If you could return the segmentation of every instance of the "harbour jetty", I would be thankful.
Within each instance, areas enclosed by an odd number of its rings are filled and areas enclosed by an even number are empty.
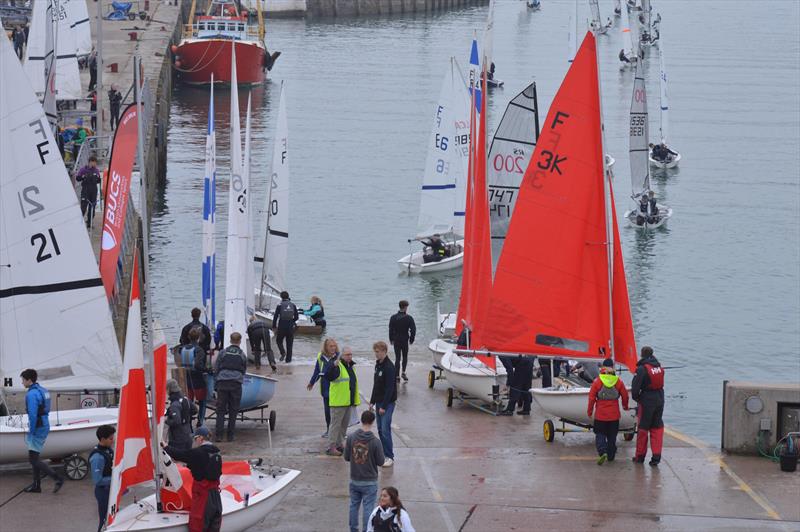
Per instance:
[[[541,430],[544,414],[535,407],[531,416],[493,417],[459,402],[447,408],[443,382],[428,390],[425,365],[409,367],[409,383],[401,385],[393,423],[396,465],[380,471],[379,485],[397,487],[418,531],[479,532],[543,529],[568,530],[641,530],[645,522],[655,530],[739,530],[786,531],[800,528],[799,475],[781,472],[778,465],[760,457],[727,455],[702,442],[668,428],[660,467],[631,463],[635,443],[621,441],[616,462],[597,467],[593,434],[583,432],[557,436],[553,443],[544,442]],[[284,532],[345,530],[348,510],[348,464],[340,457],[325,456],[324,421],[318,390],[305,390],[311,371],[312,352],[295,354],[308,362],[280,368],[278,391],[271,406],[278,414],[270,452],[267,423],[241,422],[235,442],[219,444],[226,459],[264,458],[303,471],[298,483],[268,520],[252,529]],[[32,530],[30,518],[35,515],[37,529],[84,532],[97,516],[89,478],[69,483],[57,494],[22,494],[0,508],[4,531]],[[8,500],[30,481],[28,467],[0,471],[0,503]],[[362,393],[368,397],[372,379],[372,360],[363,355],[356,357]]]

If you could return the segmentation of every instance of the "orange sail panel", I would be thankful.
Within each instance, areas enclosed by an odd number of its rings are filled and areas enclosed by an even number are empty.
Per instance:
[[[472,256],[469,252],[469,243],[474,241],[474,219],[471,214],[474,210],[474,198],[472,184],[474,180],[473,175],[475,171],[475,150],[476,126],[475,121],[476,117],[474,99],[475,91],[471,91],[472,97],[470,108],[470,137],[466,194],[465,214],[464,249],[461,290],[457,315],[456,334],[460,335],[464,328],[465,322],[471,325],[473,320],[474,298],[472,267],[470,261]]]
[[[469,178],[467,190],[467,202],[465,226],[464,257],[461,298],[459,304],[459,317],[458,332],[462,329],[462,318],[471,329],[471,347],[479,347],[481,343],[481,332],[485,324],[489,297],[492,287],[492,267],[490,221],[489,215],[486,173],[486,111],[484,98],[482,102],[482,110],[476,139],[474,128],[471,132],[471,156]],[[480,360],[489,367],[495,368],[495,361],[493,357],[478,356]],[[471,106],[472,112],[471,123],[475,121],[474,106]],[[484,81],[483,94],[486,89]]]
[[[608,356],[610,330],[604,182],[599,90],[594,36],[588,32],[551,106],[536,148],[523,178],[515,210],[495,275],[486,324],[482,335],[485,347],[492,351],[571,356],[581,358],[604,358]]]
[[[120,501],[123,493],[132,486],[154,480],[154,467],[150,441],[150,426],[147,403],[141,327],[141,307],[139,289],[139,275],[138,254],[134,252],[134,262],[123,366],[124,374],[124,382],[121,390],[118,421],[108,509],[107,524],[113,523],[116,514],[120,508]]]
[[[614,246],[613,257],[613,288],[612,292],[614,335],[614,359],[618,363],[626,366],[632,373],[636,371],[637,353],[633,326],[623,257],[612,186],[609,178],[608,184],[611,195]]]

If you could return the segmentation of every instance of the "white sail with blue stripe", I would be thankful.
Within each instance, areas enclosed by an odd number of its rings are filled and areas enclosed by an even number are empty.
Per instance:
[[[463,91],[459,91],[459,86],[463,86],[463,81],[457,71],[453,60],[447,69],[443,81],[439,99],[434,112],[422,185],[419,217],[417,231],[417,238],[428,237],[435,234],[452,235],[459,229],[463,232],[463,215],[461,223],[456,226],[457,210],[459,203],[456,198],[457,189],[466,190],[463,186],[458,188],[456,184],[464,179],[464,174],[461,151],[461,142],[458,136],[456,121],[463,120],[463,115],[468,108],[464,103]]]
[[[473,91],[475,92],[475,96],[474,100],[476,109],[476,121],[478,121],[480,113],[482,92],[480,86],[480,77],[481,73],[480,56],[477,39],[474,35],[471,47],[469,67],[469,78],[467,81],[471,96]]]
[[[206,325],[213,330],[216,324],[215,293],[216,265],[215,238],[216,206],[216,150],[214,116],[214,85],[212,72],[207,134],[206,141],[203,214],[202,233],[202,250],[203,254],[202,267],[202,301],[205,317]]]

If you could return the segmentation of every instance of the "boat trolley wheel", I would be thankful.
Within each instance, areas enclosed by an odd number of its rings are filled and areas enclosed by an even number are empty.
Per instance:
[[[428,387],[432,389],[433,387],[434,389],[434,385],[436,378],[435,372],[431,369],[428,374]]]
[[[73,455],[65,459],[64,464],[64,470],[67,478],[77,481],[82,480],[87,476],[89,468],[88,461],[81,456],[77,455]]]
[[[544,421],[543,428],[543,434],[545,441],[549,442],[553,442],[555,437],[555,430],[554,423],[548,419]]]
[[[446,399],[446,403],[447,407],[452,407],[454,396],[454,392],[453,388],[448,388],[447,390]]]
[[[276,422],[276,411],[274,410],[270,410],[269,416],[268,418],[269,428],[270,432],[275,430]]]

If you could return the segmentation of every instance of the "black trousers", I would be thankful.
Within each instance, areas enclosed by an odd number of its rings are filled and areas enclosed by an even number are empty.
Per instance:
[[[92,200],[81,198],[81,210],[82,214],[85,218],[87,227],[90,228],[92,224],[95,213],[96,205],[96,201],[90,201]]]
[[[256,368],[261,368],[261,355],[265,350],[269,363],[271,367],[275,367],[276,365],[274,357],[269,340],[269,339],[262,336],[255,335],[250,338],[250,342],[253,353]]]
[[[542,374],[541,380],[542,380],[542,388],[548,388],[552,386],[551,369],[551,364],[555,364],[552,371],[554,376],[560,376],[560,367],[562,362],[557,360],[552,361],[548,359],[547,360],[539,358],[539,363]]]
[[[34,485],[39,486],[42,476],[50,476],[52,479],[57,480],[61,477],[46,463],[41,460],[39,452],[28,450],[29,462],[32,466],[33,482]]]
[[[398,379],[402,367],[402,373],[406,373],[405,372],[407,365],[408,358],[409,344],[407,343],[394,342],[393,344],[395,353],[395,367],[398,374]]]
[[[111,130],[115,130],[115,125],[118,126],[119,124],[119,116],[120,110],[118,106],[110,106],[110,126]]]
[[[329,428],[329,427],[331,419],[331,413],[329,403],[329,397],[324,397],[323,395],[324,412],[326,423],[326,432]]]
[[[529,413],[531,408],[532,397],[530,391],[517,388],[518,387],[511,386],[509,393],[509,401],[505,410],[513,412],[518,402],[522,401],[522,412]]]
[[[232,438],[234,434],[236,422],[236,417],[239,410],[242,393],[242,385],[231,381],[223,382],[217,385],[216,412],[216,427],[215,436],[220,439],[225,426],[225,416],[228,415],[227,432],[228,438]]]
[[[609,460],[614,460],[617,449],[616,440],[619,429],[619,420],[611,421],[601,421],[595,420],[593,427],[595,433],[596,447],[598,455],[607,454]]]
[[[279,328],[276,334],[276,343],[282,357],[285,356],[286,363],[291,362],[294,336],[294,330],[289,331],[285,331]],[[283,346],[285,340],[285,348]]]

